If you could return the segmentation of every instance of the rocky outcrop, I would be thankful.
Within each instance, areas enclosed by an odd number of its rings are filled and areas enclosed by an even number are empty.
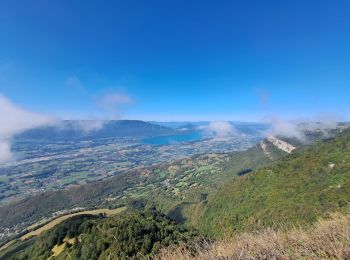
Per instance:
[[[297,148],[288,143],[273,136],[268,136],[267,139],[269,141],[275,146],[279,149],[290,154],[290,153]]]
[[[271,151],[268,151],[266,142],[265,140],[261,142],[260,141],[260,146],[266,156],[267,157],[272,160],[273,158],[270,152]]]

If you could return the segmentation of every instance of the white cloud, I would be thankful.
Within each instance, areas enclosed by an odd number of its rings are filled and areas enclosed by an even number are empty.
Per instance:
[[[306,142],[307,138],[305,135],[305,131],[310,131],[321,130],[332,129],[336,127],[338,122],[342,121],[343,117],[337,114],[327,113],[329,114],[320,114],[313,118],[309,119],[305,119],[285,120],[275,116],[270,116],[263,119],[264,122],[270,124],[270,129],[266,133],[266,135],[276,135],[293,138],[297,138],[301,141]]]
[[[5,163],[9,161],[14,160],[14,156],[11,152],[11,139],[14,135],[35,127],[51,124],[55,122],[52,118],[48,116],[30,112],[23,109],[17,106],[4,96],[0,94],[0,120],[1,124],[0,131],[0,163]]]
[[[93,131],[97,131],[103,128],[105,121],[103,120],[76,120],[78,121],[74,121],[74,127],[78,130],[85,132],[85,133]]]
[[[13,161],[14,159],[14,157],[11,151],[11,149],[10,142],[5,140],[1,140],[0,138],[0,164]]]
[[[200,129],[203,130],[204,133],[208,135],[212,135],[216,137],[217,138],[227,137],[239,135],[239,132],[233,125],[226,121],[212,121],[214,122],[210,122],[209,125],[205,126],[201,126]]]
[[[315,120],[317,122],[321,123],[321,126],[323,129],[328,128],[335,128],[339,122],[344,121],[345,121],[345,117],[337,113],[323,113],[321,114],[316,115]]]
[[[263,120],[264,122],[270,124],[271,128],[265,133],[268,135],[275,135],[287,137],[291,138],[294,137],[299,139],[300,140],[304,140],[305,138],[304,133],[303,133],[298,125],[299,121],[293,121],[291,120],[287,121],[275,116],[268,116],[270,117],[265,117]]]
[[[103,112],[113,116],[117,116],[120,112],[121,106],[133,104],[133,101],[127,94],[118,92],[110,92],[98,98],[96,103],[98,108],[103,111]]]
[[[130,104],[132,101],[132,100],[128,95],[119,93],[118,92],[114,92],[105,95],[101,97],[99,101],[99,105],[107,110],[108,110],[114,107],[126,104]]]

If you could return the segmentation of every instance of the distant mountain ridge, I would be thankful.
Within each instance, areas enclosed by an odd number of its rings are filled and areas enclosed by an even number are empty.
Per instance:
[[[65,120],[53,126],[47,126],[31,129],[15,136],[15,140],[42,140],[59,141],[83,139],[100,138],[129,137],[144,137],[160,135],[174,134],[176,131],[168,127],[162,126],[139,120],[109,120],[105,121],[83,120]]]

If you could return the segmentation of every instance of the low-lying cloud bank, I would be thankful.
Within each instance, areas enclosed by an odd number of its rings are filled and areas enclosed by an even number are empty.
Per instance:
[[[97,131],[103,128],[106,122],[106,120],[94,119],[90,119],[88,120],[76,120],[71,123],[71,128],[72,126],[74,130],[81,131],[84,133],[88,133],[90,132]],[[63,124],[62,126],[62,130],[63,129],[68,126]]]
[[[271,116],[265,117],[262,121],[271,127],[263,134],[268,135],[272,135],[281,136],[289,138],[296,138],[300,141],[305,142],[309,141],[305,134],[308,131],[315,131],[317,130],[322,131],[326,134],[328,133],[324,130],[337,128],[338,123],[344,120],[344,118],[337,114],[322,114],[324,115],[319,115],[313,118],[289,120],[285,120],[276,116]]]
[[[65,120],[56,118],[56,119],[51,122],[48,124],[43,124],[29,128],[28,128],[20,132],[23,132],[30,129],[39,127],[40,128],[44,127],[43,128],[47,127],[54,128],[54,130],[61,131],[61,132],[70,131],[75,131],[79,132],[84,135],[91,132],[95,132],[101,130],[105,125],[107,121],[108,120],[96,119],[85,119],[81,120],[75,119],[71,119]]]
[[[54,119],[48,116],[27,111],[22,108],[17,106],[12,102],[4,96],[0,94],[0,120],[1,124],[0,131],[0,164],[12,161],[15,159],[13,154],[11,151],[11,141],[14,135],[15,135],[32,128],[48,125],[51,125],[55,123]]]
[[[202,126],[198,129],[202,130],[205,135],[208,135],[213,136],[216,138],[221,138],[228,137],[237,136],[241,133],[229,122],[225,121],[212,121],[214,122],[210,122],[207,126]]]
[[[110,119],[116,120],[120,118],[121,106],[133,104],[133,100],[125,93],[121,93],[116,91],[112,91],[104,94],[96,99],[95,110],[99,112],[89,120],[76,120],[67,124],[67,123],[63,121],[44,114],[30,112],[13,103],[10,99],[1,94],[0,95],[0,120],[1,124],[0,131],[0,164],[2,164],[15,161],[15,157],[11,150],[11,143],[14,136],[27,130],[39,127],[53,126],[63,130],[69,127],[81,132],[85,133],[93,131],[97,131],[103,128],[107,118]],[[81,84],[78,78],[71,78],[68,82],[69,85],[81,85]]]

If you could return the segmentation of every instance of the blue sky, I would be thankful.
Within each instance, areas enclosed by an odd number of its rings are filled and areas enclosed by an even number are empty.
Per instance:
[[[277,115],[288,118],[312,116],[321,113],[337,113],[349,118],[350,112],[350,2],[313,0],[303,1],[202,1],[177,0],[73,1],[37,0],[29,1],[5,0],[0,3],[0,93],[26,109],[68,118],[110,117],[113,113],[123,118],[154,120],[257,120],[265,115]],[[109,100],[114,109],[106,110],[106,106],[101,106],[101,100]]]

